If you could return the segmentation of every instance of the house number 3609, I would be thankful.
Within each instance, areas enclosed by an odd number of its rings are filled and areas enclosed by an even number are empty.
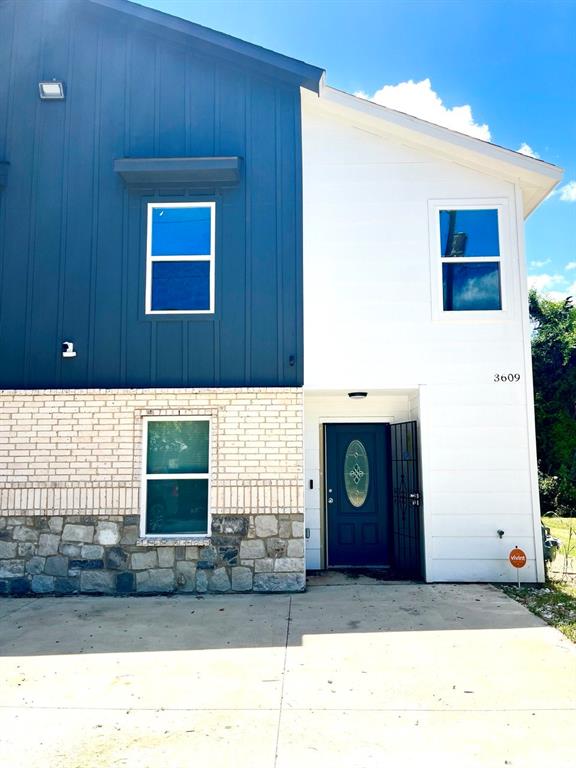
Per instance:
[[[519,382],[521,377],[519,373],[514,373],[502,374],[496,373],[494,376],[494,382]]]

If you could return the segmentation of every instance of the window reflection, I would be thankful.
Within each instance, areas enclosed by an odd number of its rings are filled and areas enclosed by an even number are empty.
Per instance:
[[[210,306],[210,261],[157,261],[152,263],[152,290],[151,303],[153,311],[168,310],[207,310]]]
[[[458,257],[496,257],[500,256],[498,230],[498,212],[495,208],[485,210],[440,210],[441,253],[443,257],[453,258]]]
[[[186,207],[168,208],[157,208],[153,209],[152,232],[152,255],[209,255],[211,251],[210,245],[211,229],[211,209],[207,207]]]
[[[442,267],[443,279],[443,296],[444,310],[448,311],[479,310],[498,310],[502,308],[499,264],[492,262],[484,263],[443,263]]]

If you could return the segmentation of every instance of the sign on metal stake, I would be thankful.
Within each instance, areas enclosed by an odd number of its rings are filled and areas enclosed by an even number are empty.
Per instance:
[[[511,550],[509,556],[509,560],[512,566],[517,569],[517,587],[520,588],[520,569],[526,565],[527,559],[525,552],[516,546],[515,548]]]

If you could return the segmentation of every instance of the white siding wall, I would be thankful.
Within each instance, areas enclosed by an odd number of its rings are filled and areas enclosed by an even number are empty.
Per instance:
[[[515,578],[506,556],[514,544],[526,549],[529,561],[522,578],[533,580],[543,579],[537,498],[535,492],[535,456],[522,237],[523,221],[516,186],[374,133],[350,112],[325,112],[320,100],[307,96],[303,106],[304,177],[305,389],[312,390],[419,390],[426,547],[427,580],[510,580]],[[472,320],[457,312],[440,318],[434,313],[431,259],[439,258],[431,246],[429,212],[430,201],[497,202],[504,206],[502,271],[507,311],[496,318]],[[306,396],[307,467],[313,467],[315,447],[309,435],[317,429],[316,416]],[[520,383],[494,383],[495,373],[521,373]],[[418,413],[418,399],[414,394],[406,396],[407,416]],[[307,500],[308,526],[312,528],[314,506]],[[506,531],[502,540],[497,537],[497,529]]]

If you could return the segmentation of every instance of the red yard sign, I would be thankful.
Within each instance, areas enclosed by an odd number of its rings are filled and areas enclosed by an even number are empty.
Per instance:
[[[516,568],[521,568],[525,566],[527,561],[526,555],[524,551],[518,548],[511,549],[509,556],[509,560],[512,566]]]

